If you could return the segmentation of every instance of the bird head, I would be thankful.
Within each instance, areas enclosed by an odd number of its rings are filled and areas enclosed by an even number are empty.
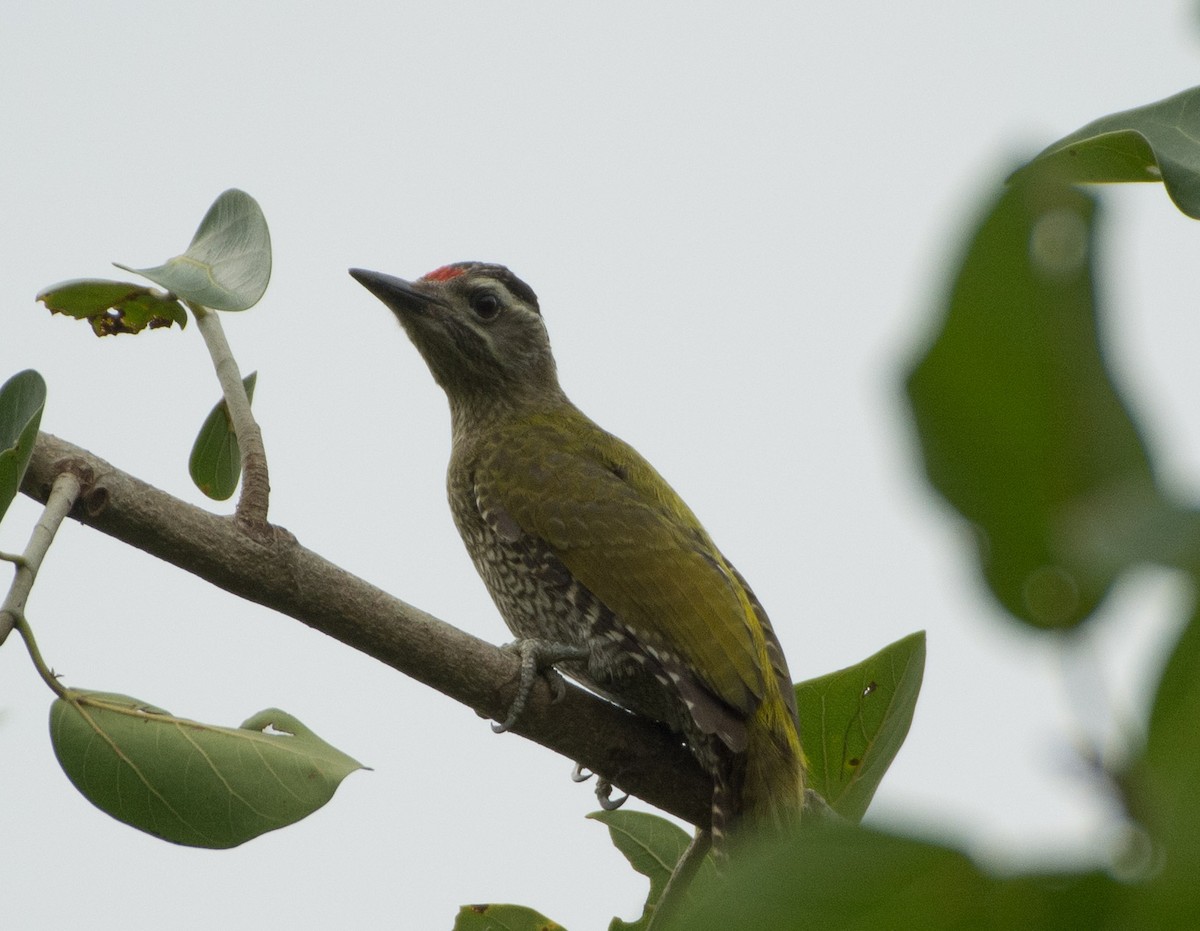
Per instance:
[[[534,291],[504,266],[474,262],[462,262],[441,267],[412,282],[375,271],[351,269],[350,274],[392,310],[427,363],[436,381],[446,392],[452,406],[487,404],[513,405],[562,398],[548,336]]]

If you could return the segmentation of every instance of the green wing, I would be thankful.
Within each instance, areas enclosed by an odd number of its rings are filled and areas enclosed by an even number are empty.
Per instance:
[[[475,464],[475,485],[480,501],[505,513],[522,531],[540,538],[583,585],[602,601],[641,642],[679,660],[718,698],[747,717],[764,697],[764,633],[755,611],[753,599],[684,502],[637,452],[577,412],[567,418],[557,411],[554,417],[524,422],[504,431]]]

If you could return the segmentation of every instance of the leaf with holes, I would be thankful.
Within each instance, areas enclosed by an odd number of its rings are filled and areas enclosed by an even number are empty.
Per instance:
[[[565,931],[561,925],[526,907],[506,904],[482,904],[461,906],[452,931]]]
[[[856,822],[861,819],[883,777],[908,733],[921,685],[925,659],[925,632],[918,632],[897,641],[859,664],[795,685],[802,743],[807,757],[810,788],[818,792],[839,815]]]
[[[650,888],[641,918],[632,923],[616,918],[610,923],[609,931],[645,931],[649,924],[650,918],[677,863],[686,850],[691,840],[685,832],[672,822],[652,814],[633,811],[616,810],[593,812],[586,817],[607,825],[614,845],[624,855],[635,870],[650,879]],[[694,888],[700,888],[717,878],[711,856],[704,859],[693,881]]]
[[[1069,186],[1018,179],[992,203],[974,234],[950,290],[937,333],[908,376],[907,389],[930,483],[977,531],[978,558],[989,587],[1012,615],[1038,627],[1065,628],[1079,624],[1094,611],[1124,567],[1143,557],[1173,519],[1173,510],[1158,494],[1148,450],[1105,361],[1093,288],[1094,198]]]
[[[189,461],[189,472],[196,486],[207,496],[215,500],[226,500],[232,496],[239,481],[241,469],[240,448],[225,401],[221,400],[215,405],[203,424],[194,444]],[[253,372],[242,380],[249,401],[253,400],[257,373]]]
[[[260,207],[251,196],[237,189],[230,189],[221,194],[206,213],[187,251],[159,266],[147,268],[134,268],[116,263],[119,268],[139,274],[159,284],[182,298],[215,310],[238,311],[248,309],[260,300],[269,282],[272,261],[269,230]]]
[[[1145,182],[1162,181],[1170,197],[1180,210],[1190,217],[1200,220],[1200,90],[1199,86],[1154,103],[1100,118],[1049,146],[1018,173],[1068,182]]]
[[[53,703],[50,716],[51,740],[58,761],[76,788],[93,804],[118,820],[157,837],[182,845],[225,849],[300,820],[327,803],[344,777],[363,766],[316,736],[295,718],[274,708],[258,713],[238,728],[218,727],[180,718],[127,696],[73,689]]]
[[[187,324],[187,310],[172,296],[140,284],[102,279],[78,279],[57,284],[43,290],[36,296],[51,312],[89,321],[96,336],[135,334],[145,329],[158,329],[177,324],[182,330]]]
[[[46,385],[39,373],[33,370],[25,370],[9,378],[0,388],[0,518],[2,518],[16,495],[33,452],[46,399]]]

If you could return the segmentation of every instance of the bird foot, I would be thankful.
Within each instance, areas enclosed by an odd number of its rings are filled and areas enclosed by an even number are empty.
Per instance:
[[[606,778],[597,775],[597,783],[595,789],[595,793],[602,809],[606,811],[613,811],[621,807],[629,797],[627,793],[616,799],[612,798],[613,785]],[[571,775],[572,781],[579,783],[586,781],[594,775],[592,772],[585,770],[581,763],[576,763]]]
[[[503,722],[493,723],[492,728],[495,733],[503,733],[512,729],[524,711],[537,676],[543,674],[552,693],[551,702],[558,702],[566,695],[566,685],[560,674],[552,667],[556,662],[585,659],[591,654],[587,648],[533,638],[525,638],[505,645],[502,649],[517,653],[520,658],[520,674],[517,693]]]
[[[595,791],[598,802],[604,811],[614,811],[620,808],[629,798],[629,794],[623,794],[617,798],[612,798],[613,786],[607,779],[598,776]]]

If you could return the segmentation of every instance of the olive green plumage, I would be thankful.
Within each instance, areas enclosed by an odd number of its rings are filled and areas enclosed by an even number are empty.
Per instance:
[[[504,267],[479,263],[460,263],[438,269],[414,283],[373,272],[352,270],[353,275],[394,311],[449,398],[454,439],[446,483],[452,512],[465,545],[508,626],[521,638],[554,644],[577,651],[558,665],[570,675],[625,707],[664,722],[682,734],[714,780],[714,829],[743,816],[789,822],[799,816],[803,795],[803,771],[793,690],[784,657],[763,608],[681,498],[634,449],[591,422],[562,393],[535,293]]]

